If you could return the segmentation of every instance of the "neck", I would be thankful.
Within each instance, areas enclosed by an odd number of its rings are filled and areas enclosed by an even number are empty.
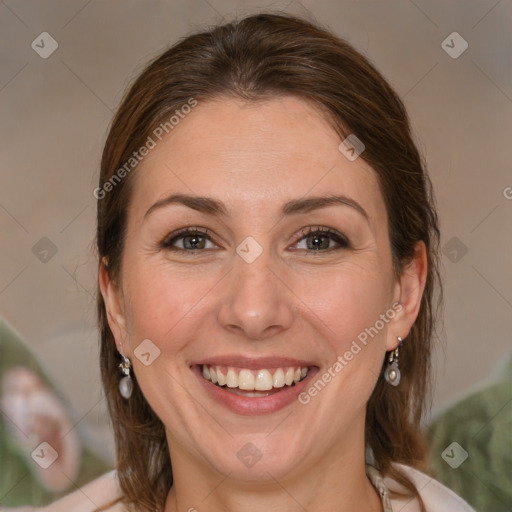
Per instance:
[[[235,473],[220,474],[183,451],[183,446],[170,440],[169,444],[173,463],[173,484],[166,501],[165,512],[205,512],[230,511],[258,512],[262,510],[296,512],[352,512],[357,509],[367,512],[383,512],[382,504],[379,496],[367,477],[365,469],[364,440],[356,444],[346,441],[343,446],[333,447],[317,459],[315,464],[309,464],[288,473],[284,477],[276,478],[268,471],[268,477],[263,481],[248,481],[238,479]]]

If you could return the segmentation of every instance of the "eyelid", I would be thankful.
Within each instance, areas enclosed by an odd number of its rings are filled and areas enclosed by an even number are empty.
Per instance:
[[[168,249],[172,249],[181,250],[179,248],[173,247],[172,243],[179,239],[189,235],[199,234],[213,243],[211,231],[206,228],[197,227],[193,226],[188,226],[168,235],[164,238],[160,244],[161,247]],[[182,251],[188,252],[192,252],[191,250],[187,251],[181,248]]]
[[[326,226],[317,225],[315,226],[309,226],[302,228],[292,245],[297,244],[309,235],[318,233],[325,236],[330,236],[339,246],[319,251],[307,251],[310,252],[328,252],[340,248],[349,248],[351,245],[349,239],[344,235],[333,229]],[[174,247],[173,244],[175,241],[188,235],[198,234],[215,244],[211,231],[206,228],[191,226],[187,226],[165,237],[160,244],[162,248],[191,253],[196,251]],[[207,249],[199,249],[198,252],[203,252]]]
[[[315,226],[309,226],[302,229],[297,239],[293,245],[295,245],[311,234],[318,233],[325,236],[329,236],[338,244],[339,248],[348,248],[352,246],[348,238],[343,234],[333,229],[326,226],[317,225]],[[336,247],[321,251],[308,251],[311,252],[328,252],[337,248]]]

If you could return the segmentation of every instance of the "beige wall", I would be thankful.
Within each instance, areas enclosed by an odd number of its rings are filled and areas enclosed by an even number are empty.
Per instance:
[[[111,447],[97,369],[97,339],[94,316],[95,260],[92,250],[95,208],[92,191],[96,184],[100,154],[109,121],[127,83],[147,60],[176,39],[200,27],[263,7],[265,3],[215,0],[169,1],[74,0],[69,2],[9,0],[0,4],[0,25],[3,41],[0,87],[2,159],[0,193],[0,224],[2,263],[0,271],[0,311],[26,338],[68,394],[81,428],[100,437]],[[511,3],[490,1],[383,1],[313,0],[266,3],[299,14],[310,11],[317,20],[327,24],[373,60],[395,87],[407,105],[419,144],[425,156],[436,188],[442,224],[443,246],[455,236],[468,250],[458,262],[452,262],[454,253],[443,256],[446,291],[446,352],[438,352],[435,410],[439,410],[493,374],[511,348],[510,321],[512,314],[512,203],[512,199],[511,146],[512,122]],[[470,46],[457,60],[450,57],[440,45],[453,30],[461,34]],[[58,42],[58,49],[47,59],[40,58],[30,44],[44,30]],[[58,252],[45,264],[37,259],[31,249],[43,236],[51,239]]]

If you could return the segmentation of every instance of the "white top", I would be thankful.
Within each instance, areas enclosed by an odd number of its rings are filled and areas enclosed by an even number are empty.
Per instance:
[[[117,480],[116,470],[107,473],[78,490],[45,507],[0,508],[2,512],[12,511],[21,512],[92,512],[118,497],[121,493]],[[424,502],[427,512],[475,512],[474,509],[452,491],[437,481],[423,473],[410,467],[397,464],[413,481]],[[418,501],[404,498],[389,498],[389,490],[399,491],[400,487],[396,482],[388,477],[382,478],[377,471],[370,467],[367,472],[370,479],[382,498],[384,512],[420,512]],[[127,512],[125,505],[119,503],[104,511],[113,512]]]

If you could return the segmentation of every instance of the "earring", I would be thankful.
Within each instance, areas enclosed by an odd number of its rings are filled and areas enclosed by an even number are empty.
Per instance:
[[[398,365],[399,357],[399,348],[402,342],[402,338],[398,337],[399,344],[396,349],[390,352],[388,359],[388,365],[384,373],[384,378],[390,385],[394,386],[398,386],[400,382],[401,377],[401,373]]]
[[[129,358],[121,354],[122,361],[119,365],[121,372],[124,376],[120,379],[119,386],[119,392],[123,398],[128,399],[131,397],[133,389],[133,382],[131,376],[131,369],[132,365]]]

